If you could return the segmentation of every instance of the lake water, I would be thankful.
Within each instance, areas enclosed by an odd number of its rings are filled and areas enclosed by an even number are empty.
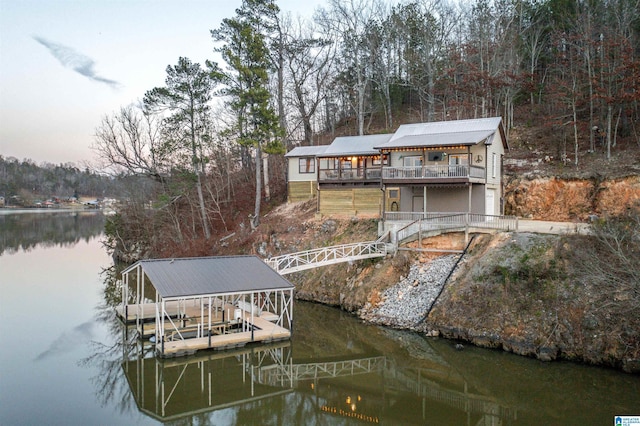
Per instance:
[[[372,424],[405,425],[613,425],[615,415],[640,414],[640,378],[611,370],[568,363],[545,363],[505,353],[466,346],[462,351],[455,350],[453,342],[367,325],[336,309],[296,301],[294,335],[292,341],[268,346],[250,346],[230,352],[200,352],[195,356],[165,360],[155,359],[147,344],[134,341],[113,314],[113,307],[119,300],[113,264],[100,243],[104,220],[100,213],[11,213],[0,211],[0,425],[122,425],[126,424],[297,425],[355,425]]]

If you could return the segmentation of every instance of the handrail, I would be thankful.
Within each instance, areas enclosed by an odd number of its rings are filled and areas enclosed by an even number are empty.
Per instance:
[[[459,164],[461,165],[443,165],[404,166],[384,166],[382,169],[382,178],[387,180],[391,179],[417,179],[440,178],[485,178],[485,168],[479,166]]]
[[[517,231],[518,218],[514,216],[489,215],[470,213],[456,213],[452,214],[434,215],[428,217],[416,220],[401,228],[396,231],[396,244],[422,231],[454,230],[462,228],[467,229],[471,228],[482,229],[492,229],[506,231]]]
[[[313,268],[321,266],[369,258],[386,256],[387,252],[387,243],[376,241],[349,244],[345,244],[315,249],[278,256],[270,258],[265,261],[268,265],[281,274],[286,274]]]

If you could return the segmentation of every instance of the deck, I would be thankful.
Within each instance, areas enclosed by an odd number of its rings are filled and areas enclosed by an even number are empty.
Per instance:
[[[221,305],[218,300],[214,302],[215,309],[212,309],[211,330],[212,346],[209,346],[209,337],[206,329],[207,323],[203,328],[199,321],[203,310],[208,311],[208,306],[190,301],[180,303],[176,301],[166,302],[166,310],[172,321],[164,321],[164,328],[168,333],[167,338],[173,341],[165,341],[165,352],[172,351],[174,346],[180,346],[180,336],[185,335],[205,336],[186,339],[187,344],[184,349],[192,352],[191,343],[202,339],[206,340],[206,344],[203,348],[201,343],[195,343],[196,349],[211,348],[217,349],[242,346],[247,343],[247,337],[237,337],[244,334],[249,334],[249,342],[251,331],[241,332],[233,330],[244,324],[245,328],[250,329],[253,324],[254,341],[268,341],[285,339],[290,337],[290,331],[274,324],[280,316],[271,312],[265,311],[253,316],[248,312],[241,310],[242,318],[238,319],[234,318],[237,307],[229,304]],[[143,338],[150,338],[156,334],[156,303],[146,303],[140,305],[141,313],[138,334]],[[117,316],[127,324],[136,324],[136,304],[130,304],[124,309],[120,306],[116,308]],[[128,313],[125,319],[124,311]]]
[[[199,350],[208,349],[220,350],[245,346],[247,343],[258,342],[264,343],[288,339],[292,336],[290,330],[279,326],[272,321],[277,320],[278,316],[269,312],[262,312],[260,316],[253,315],[249,312],[240,309],[240,318],[237,317],[238,309],[231,305],[225,305],[224,309],[215,311],[215,321],[208,331],[197,322],[198,317],[187,318],[185,326],[176,328],[167,333],[171,329],[167,327],[165,332],[167,340],[163,342],[156,342],[156,353],[162,357],[171,357],[191,354]],[[185,320],[180,318],[180,322]]]

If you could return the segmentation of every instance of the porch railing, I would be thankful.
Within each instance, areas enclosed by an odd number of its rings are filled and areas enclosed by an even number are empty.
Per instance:
[[[446,216],[461,214],[466,214],[463,212],[402,212],[388,211],[384,213],[384,220],[391,221],[411,221],[411,222],[422,219],[427,219],[439,217]]]
[[[422,166],[384,167],[382,170],[382,178],[386,180],[401,179],[431,179],[454,178],[479,178],[481,179],[485,177],[485,168],[471,165],[424,165]]]
[[[382,170],[380,167],[376,168],[359,168],[342,170],[336,169],[319,169],[319,180],[324,181],[358,180],[381,180]]]

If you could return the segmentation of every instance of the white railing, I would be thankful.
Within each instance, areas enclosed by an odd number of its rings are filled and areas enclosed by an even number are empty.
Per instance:
[[[413,236],[422,232],[443,231],[478,229],[487,229],[505,231],[517,231],[518,221],[517,217],[513,216],[508,216],[488,215],[469,213],[459,213],[438,215],[432,213],[430,217],[421,218],[396,231],[395,240],[397,244]]]
[[[446,216],[461,214],[466,214],[462,212],[401,212],[385,211],[384,214],[384,220],[389,221],[414,221],[422,219],[429,219]]]
[[[363,242],[351,244],[346,244],[315,249],[273,257],[265,260],[265,262],[276,271],[282,275],[327,265],[364,259],[378,257],[384,257],[387,253],[387,245],[383,242],[374,241],[372,242]]]
[[[485,178],[485,169],[481,167],[469,165],[422,165],[424,166],[402,167],[383,167],[382,172],[382,178],[386,180],[401,179],[421,179],[464,178]]]
[[[319,169],[319,180],[322,181],[359,180],[380,180],[382,172],[380,167],[373,167],[369,168],[343,169],[344,170],[333,169]]]
[[[315,380],[325,378],[347,377],[357,375],[384,371],[386,362],[386,357],[374,357],[354,360],[346,360],[334,362],[282,365],[275,365],[262,368],[261,383],[264,384],[274,385],[290,379],[296,383],[302,380]]]

